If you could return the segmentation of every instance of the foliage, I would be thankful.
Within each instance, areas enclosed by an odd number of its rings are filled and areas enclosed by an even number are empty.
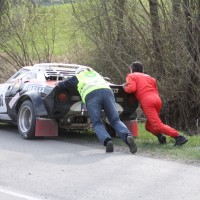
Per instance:
[[[127,0],[111,0],[107,1],[101,0],[95,0],[91,2],[90,0],[83,1],[79,0],[76,4],[72,4],[74,13],[78,23],[89,39],[93,42],[96,47],[93,58],[99,63],[99,67],[102,71],[112,73],[116,82],[123,83],[130,64],[135,60],[140,60],[144,63],[146,72],[157,78],[164,107],[161,114],[164,121],[178,129],[185,130],[191,133],[197,133],[198,127],[197,123],[200,113],[200,106],[199,101],[200,95],[199,88],[200,72],[199,68],[200,64],[200,42],[200,2],[193,0],[185,0],[179,1],[173,0],[169,1],[149,0],[148,1],[136,0],[131,1]]]
[[[3,14],[7,12],[8,8],[8,1],[6,0],[0,0],[0,25],[2,22],[2,16],[5,15]]]
[[[5,13],[3,17],[3,25],[0,29],[1,33],[0,38],[0,53],[1,51],[0,57],[2,57],[14,66],[22,66],[40,62],[45,62],[58,61],[62,58],[62,62],[78,62],[76,63],[86,62],[87,58],[85,51],[90,48],[90,44],[85,37],[82,32],[78,30],[74,25],[74,19],[72,15],[72,10],[69,4],[65,5],[39,6],[41,5],[33,4],[27,1],[20,0],[21,3],[16,5],[10,4],[10,8],[9,12]]]
[[[49,8],[49,10],[41,8],[36,10],[36,6],[28,1],[21,0],[17,5],[13,4],[11,0],[9,6],[9,10],[2,17],[2,25],[0,29],[0,47],[3,51],[5,53],[0,56],[6,59],[6,55],[10,55],[7,61],[16,66],[16,65],[20,66],[29,65],[33,64],[33,60],[37,59],[39,63],[44,60],[50,61],[54,49],[55,35],[54,13]]]

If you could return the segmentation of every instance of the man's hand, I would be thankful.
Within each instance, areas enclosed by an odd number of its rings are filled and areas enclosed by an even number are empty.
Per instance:
[[[126,87],[126,83],[122,84],[122,87],[125,88]]]

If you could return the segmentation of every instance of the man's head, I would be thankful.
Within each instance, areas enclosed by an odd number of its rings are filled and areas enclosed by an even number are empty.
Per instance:
[[[136,62],[133,62],[130,66],[131,73],[135,72],[139,72],[143,73],[144,72],[143,65],[141,62],[137,61],[134,61]]]

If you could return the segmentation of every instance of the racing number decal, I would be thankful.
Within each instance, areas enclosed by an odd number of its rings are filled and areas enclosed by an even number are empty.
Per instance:
[[[3,107],[4,106],[3,101],[3,94],[0,94],[0,107]]]

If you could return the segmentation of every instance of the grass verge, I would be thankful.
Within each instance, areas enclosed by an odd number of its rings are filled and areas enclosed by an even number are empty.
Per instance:
[[[200,165],[200,136],[198,135],[193,136],[189,136],[183,133],[180,134],[183,134],[187,139],[188,137],[188,142],[182,146],[174,146],[175,141],[174,140],[174,139],[167,136],[167,144],[162,145],[158,143],[157,137],[146,131],[143,123],[139,123],[139,134],[140,135],[135,138],[135,143],[137,144],[138,150],[138,154],[150,157],[167,159],[170,160],[174,160],[189,163],[196,164]],[[118,145],[123,145],[123,143],[117,140],[120,140],[116,137],[116,141]]]

